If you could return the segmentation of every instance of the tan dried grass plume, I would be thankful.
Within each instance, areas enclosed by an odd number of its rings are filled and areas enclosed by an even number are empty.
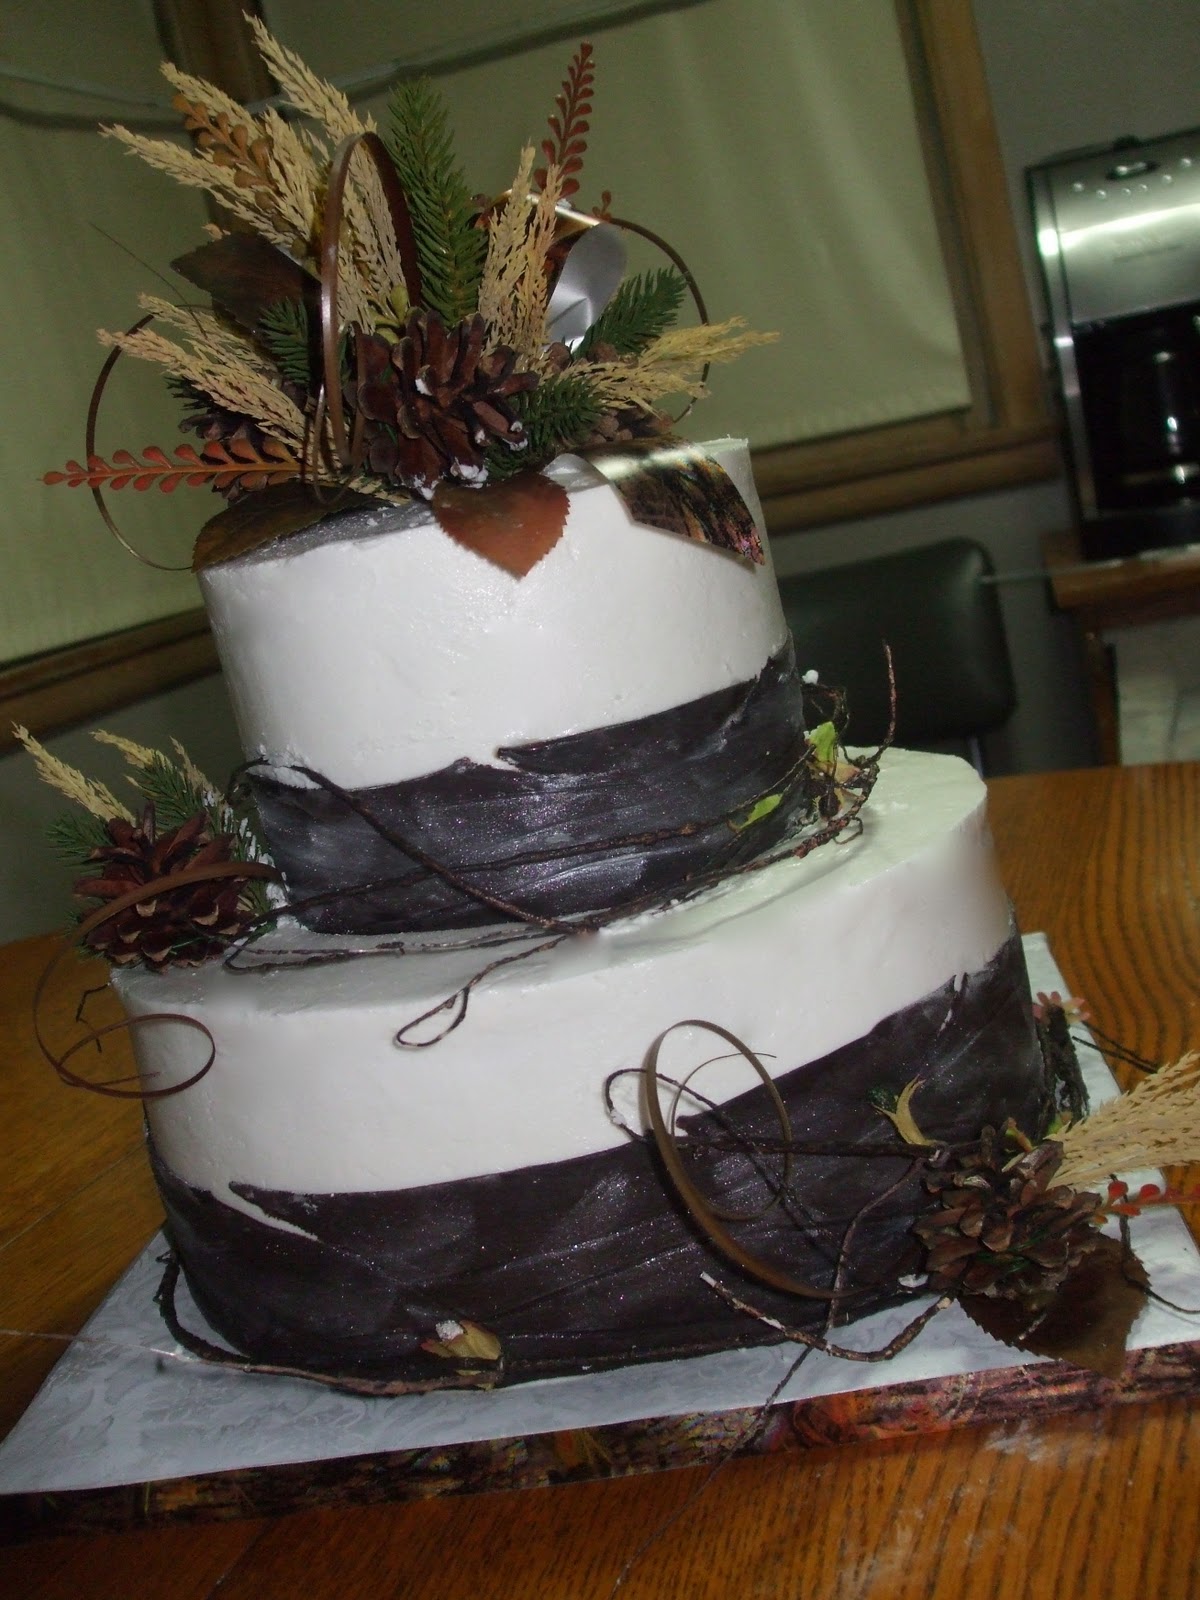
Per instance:
[[[602,403],[619,408],[630,406],[651,410],[660,401],[672,395],[684,394],[696,399],[707,393],[702,374],[708,364],[732,361],[750,349],[777,341],[778,333],[760,333],[746,328],[744,318],[734,317],[722,323],[668,330],[644,349],[638,357],[610,362],[596,362],[577,369]]]
[[[77,769],[55,757],[23,726],[14,725],[13,731],[17,739],[33,758],[39,779],[94,816],[105,822],[117,817],[131,824],[136,823],[133,813],[117,799],[105,785],[90,779]]]
[[[143,328],[134,333],[98,332],[101,344],[160,365],[176,377],[183,378],[226,409],[248,417],[272,437],[301,450],[304,446],[306,426],[305,414],[269,377],[257,355],[244,359],[226,344],[206,345],[197,340],[188,346],[177,344],[150,328]]]
[[[1065,1156],[1054,1181],[1079,1190],[1118,1172],[1200,1160],[1200,1052],[1192,1051],[1137,1083],[1133,1089],[1096,1108],[1089,1116],[1066,1130],[1059,1139]]]
[[[383,315],[396,315],[394,297],[397,292],[406,304],[404,272],[382,183],[371,158],[360,149],[353,155],[343,203],[351,257],[372,306]],[[319,123],[336,145],[349,136],[378,131],[372,117],[360,118],[342,92],[317,76],[296,53],[281,44],[259,20],[248,18],[259,50],[290,104]],[[376,318],[368,315],[364,325],[373,329]]]
[[[544,187],[535,193],[532,182],[534,147],[524,147],[507,201],[490,226],[487,254],[481,279],[478,308],[488,326],[488,349],[505,344],[515,351],[522,366],[537,362],[544,344],[548,300],[547,257],[554,238],[557,205],[561,191],[561,173],[557,165],[548,167]]]

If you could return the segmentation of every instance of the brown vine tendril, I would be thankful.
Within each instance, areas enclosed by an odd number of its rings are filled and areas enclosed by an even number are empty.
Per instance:
[[[85,461],[89,466],[96,453],[96,430],[101,402],[114,367],[124,352],[117,344],[110,351],[102,366],[92,390],[87,413],[85,436]],[[90,488],[93,499],[105,525],[124,550],[145,566],[165,572],[186,572],[191,570],[191,562],[180,565],[161,563],[145,555],[129,542],[119,528],[104,499],[102,488],[98,483],[91,483]],[[155,319],[152,313],[138,320],[126,332],[126,337],[134,335]]]
[[[503,1373],[502,1361],[484,1370],[477,1367],[464,1367],[459,1373],[448,1369],[427,1380],[383,1380],[331,1374],[286,1365],[259,1362],[206,1340],[186,1328],[180,1320],[176,1304],[176,1292],[180,1270],[179,1258],[172,1247],[159,1260],[163,1267],[163,1275],[154,1298],[169,1332],[185,1350],[207,1363],[247,1374],[294,1377],[317,1383],[329,1388],[361,1395],[385,1397],[459,1388],[484,1389],[495,1387]]]
[[[791,1127],[786,1108],[771,1076],[756,1054],[734,1034],[718,1024],[702,1019],[685,1019],[666,1028],[651,1045],[644,1063],[647,1087],[647,1108],[652,1131],[661,1159],[681,1200],[709,1240],[722,1254],[756,1278],[776,1288],[806,1299],[829,1300],[863,1291],[823,1290],[799,1280],[748,1252],[726,1229],[721,1216],[692,1180],[683,1163],[675,1135],[664,1117],[659,1092],[658,1057],[667,1037],[679,1028],[694,1027],[712,1032],[741,1054],[757,1072],[772,1102],[786,1140],[791,1140]]]
[[[56,1053],[46,1039],[42,1021],[42,1006],[49,982],[68,952],[85,941],[91,932],[121,912],[175,888],[216,879],[232,878],[279,879],[276,870],[264,863],[231,861],[190,868],[149,881],[106,903],[86,916],[63,942],[39,976],[32,1002],[33,1029],[39,1050],[65,1084],[116,1098],[157,1099],[182,1092],[205,1076],[215,1060],[216,1048],[212,1033],[202,1021],[182,1013],[156,1012],[88,1029],[87,1034],[64,1051]],[[161,1089],[127,1089],[121,1086],[135,1080],[129,1077],[105,1081],[86,1079],[65,1065],[82,1050],[108,1035],[150,1022],[179,1022],[204,1034],[209,1042],[209,1055],[201,1068],[183,1082]]]

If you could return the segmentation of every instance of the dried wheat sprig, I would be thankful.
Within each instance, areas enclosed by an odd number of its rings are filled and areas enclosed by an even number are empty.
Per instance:
[[[208,777],[198,768],[181,742],[177,738],[171,737],[171,744],[179,760],[180,767],[186,780],[201,793],[219,798],[219,792]]]
[[[97,742],[116,748],[130,765],[143,770],[152,766],[157,754],[154,750],[106,730],[94,730],[91,736]]]
[[[240,186],[233,171],[167,140],[158,140],[134,133],[119,124],[101,129],[102,134],[123,144],[129,153],[137,156],[183,185],[208,190],[228,210],[270,242],[292,252],[309,247],[307,239],[297,238],[295,230],[254,198],[268,194],[266,189],[249,190]]]
[[[1200,1160],[1200,1052],[1192,1051],[1137,1083],[1132,1090],[1104,1104],[1060,1135],[1064,1158],[1054,1181],[1079,1190],[1119,1171]]]
[[[203,104],[214,120],[223,115],[231,126],[245,128],[251,137],[267,140],[265,165],[271,180],[271,197],[259,194],[259,204],[268,203],[280,221],[293,231],[297,241],[304,241],[312,252],[320,210],[323,172],[329,157],[321,144],[305,137],[273,109],[268,109],[258,118],[212,84],[182,72],[168,62],[161,69],[168,81],[190,102]]]
[[[521,153],[519,165],[505,205],[490,224],[488,247],[480,283],[478,308],[489,328],[489,338],[498,344],[504,342],[503,335],[512,288],[524,266],[524,247],[528,224],[528,206],[535,153],[533,146],[525,146]]]
[[[80,771],[55,757],[22,726],[14,725],[14,735],[33,758],[39,779],[99,819],[106,822],[116,817],[133,824],[135,820],[133,813],[120,802],[105,785],[89,779]]]
[[[250,418],[272,436],[302,449],[305,436],[305,415],[284,393],[265,378],[260,371],[242,362],[210,358],[202,348],[186,349],[146,327],[133,334],[99,332],[100,343],[162,366],[174,375],[187,380],[225,408]]]
[[[346,219],[353,239],[355,261],[380,309],[386,310],[393,290],[404,287],[404,274],[389,210],[379,175],[367,154],[358,150],[353,157],[345,198]],[[322,124],[336,144],[350,135],[377,131],[373,118],[359,118],[344,93],[317,77],[300,57],[279,42],[259,20],[248,19],[263,57],[292,106]]]
[[[245,107],[209,81],[183,72],[173,62],[165,61],[160,64],[161,75],[190,102],[202,104],[214,120],[219,116],[225,116],[232,126],[241,126],[258,132],[254,117]]]
[[[615,406],[633,406],[651,410],[655,403],[671,395],[684,393],[695,399],[707,393],[703,380],[704,369],[709,363],[731,361],[749,349],[777,340],[778,334],[744,331],[744,319],[734,318],[726,322],[668,331],[650,344],[636,359],[586,363],[573,370],[586,380],[597,400]]]
[[[698,369],[709,363],[721,363],[737,359],[749,349],[776,342],[779,337],[777,332],[762,333],[746,328],[744,317],[733,317],[721,323],[669,329],[654,340],[640,353],[639,362],[657,366],[675,365],[683,369]]]
[[[544,341],[547,300],[546,259],[554,238],[556,219],[555,209],[561,190],[561,172],[557,166],[549,167],[543,189],[538,193],[532,188],[533,146],[524,147],[507,201],[489,229],[488,249],[480,284],[479,310],[488,326],[488,349],[503,345],[511,347],[524,365],[539,357]]]
[[[155,295],[144,293],[139,296],[139,306],[188,336],[190,344],[212,363],[228,361],[231,365],[248,367],[273,384],[278,380],[278,369],[252,339],[226,318],[205,307],[181,306]]]
[[[276,201],[280,212],[296,229],[299,236],[307,240],[314,257],[323,190],[323,174],[328,164],[328,152],[319,140],[303,133],[271,108],[262,115],[262,125],[271,142],[271,167],[275,180]]]

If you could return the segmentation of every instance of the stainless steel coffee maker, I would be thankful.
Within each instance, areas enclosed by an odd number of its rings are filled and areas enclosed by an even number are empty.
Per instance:
[[[1086,556],[1099,559],[1200,542],[1200,129],[1144,141],[1127,137],[1112,145],[1064,154],[1029,169],[1027,176],[1050,317],[1049,330],[1061,393],[1075,498]]]

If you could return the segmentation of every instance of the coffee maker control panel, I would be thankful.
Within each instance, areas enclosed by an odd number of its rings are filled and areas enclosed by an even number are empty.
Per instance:
[[[1128,141],[1101,151],[1062,160],[1031,170],[1031,186],[1039,248],[1046,264],[1058,260],[1071,323],[1078,325],[1196,299],[1200,283],[1200,134],[1186,133],[1144,144]]]

